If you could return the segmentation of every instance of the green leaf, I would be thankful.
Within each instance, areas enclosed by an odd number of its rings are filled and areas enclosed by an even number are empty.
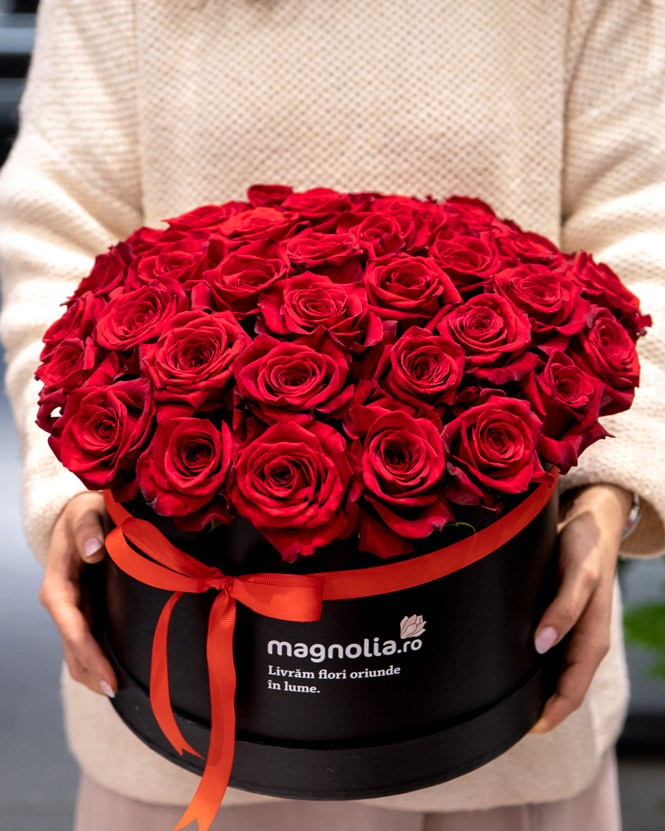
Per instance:
[[[473,534],[475,534],[476,530],[474,526],[468,522],[457,521],[453,522],[448,522],[445,527],[458,527],[460,528],[465,527],[470,529]]]

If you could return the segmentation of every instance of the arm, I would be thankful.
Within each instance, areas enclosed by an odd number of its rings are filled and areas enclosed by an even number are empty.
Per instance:
[[[563,173],[563,250],[591,249],[597,261],[607,262],[640,298],[645,312],[653,315],[654,326],[639,347],[642,366],[641,386],[632,409],[602,422],[614,437],[590,447],[582,456],[578,467],[565,477],[564,488],[578,488],[560,528],[560,590],[545,613],[534,636],[537,650],[543,653],[569,634],[563,674],[534,732],[548,732],[580,705],[597,668],[608,649],[613,582],[620,548],[627,554],[656,555],[665,548],[665,489],[662,473],[665,463],[665,425],[660,404],[665,355],[665,85],[665,5],[639,0],[578,0],[571,18],[565,166]],[[622,542],[622,533],[634,493],[639,493],[645,508],[639,527]]]
[[[658,555],[665,550],[665,482],[662,476],[665,447],[665,420],[662,416],[663,371],[665,367],[665,4],[646,0],[577,1],[571,27],[569,66],[568,111],[563,182],[562,247],[570,252],[582,248],[593,251],[596,260],[607,262],[642,301],[643,311],[653,317],[654,325],[638,346],[642,368],[641,383],[631,410],[602,420],[612,438],[592,446],[581,456],[580,465],[565,477],[565,488],[577,488],[595,482],[614,483],[640,495],[643,511],[638,528],[622,544],[623,555]]]
[[[71,672],[99,691],[98,681],[115,684],[112,671],[91,636],[79,607],[78,579],[87,550],[90,562],[101,558],[100,497],[86,493],[79,480],[60,466],[48,447],[46,436],[34,423],[39,385],[32,378],[38,363],[43,331],[63,312],[59,307],[89,270],[94,256],[141,224],[133,4],[126,0],[110,4],[70,0],[43,0],[39,12],[35,51],[22,104],[20,134],[0,177],[0,270],[2,275],[3,305],[0,328],[7,355],[7,383],[24,460],[23,489],[23,519],[30,546],[46,568],[41,598],[58,623]],[[106,44],[112,30],[117,48],[111,54],[97,42],[102,31]]]

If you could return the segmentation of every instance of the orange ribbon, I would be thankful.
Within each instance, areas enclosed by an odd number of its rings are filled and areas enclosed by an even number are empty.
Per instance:
[[[320,620],[323,600],[351,599],[395,592],[436,580],[478,561],[509,541],[538,515],[549,499],[558,479],[558,472],[554,470],[553,481],[540,486],[514,509],[491,525],[466,539],[431,553],[410,560],[364,569],[300,575],[268,573],[229,577],[216,568],[207,566],[174,546],[149,522],[132,517],[121,504],[117,503],[109,491],[104,492],[106,507],[116,526],[106,538],[106,549],[116,564],[133,578],[153,587],[174,592],[162,610],[154,635],[150,679],[150,700],[155,717],[166,737],[180,755],[184,750],[201,757],[183,737],[176,723],[171,706],[168,683],[167,650],[168,626],[173,608],[184,592],[200,593],[212,589],[218,592],[210,612],[206,646],[210,685],[211,717],[210,741],[203,775],[195,796],[174,831],[179,831],[196,819],[201,831],[208,831],[222,801],[230,776],[234,753],[235,731],[235,694],[236,678],[233,657],[233,639],[237,600],[259,614],[277,619],[303,622]]]

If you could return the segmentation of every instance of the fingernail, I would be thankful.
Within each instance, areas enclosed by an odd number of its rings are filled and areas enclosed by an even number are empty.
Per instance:
[[[104,680],[100,680],[99,683],[100,687],[104,693],[107,697],[112,699],[115,697],[115,693],[111,686]]]
[[[555,629],[550,626],[546,626],[538,632],[535,638],[535,649],[540,654],[546,653],[554,644],[557,639],[558,635]]]
[[[99,552],[103,545],[102,541],[96,538],[89,538],[84,544],[84,552],[83,550],[84,557],[88,558],[93,556]]]
[[[547,725],[545,719],[542,718],[531,728],[530,733],[539,734],[543,733],[547,731]]]

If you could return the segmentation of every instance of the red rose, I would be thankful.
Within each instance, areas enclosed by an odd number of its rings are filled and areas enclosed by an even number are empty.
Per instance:
[[[454,518],[443,495],[441,481],[445,468],[444,448],[438,429],[426,418],[414,418],[399,410],[392,411],[379,405],[352,408],[344,423],[345,432],[356,439],[351,451],[357,462],[358,474],[364,485],[363,496],[383,522],[378,521],[371,511],[362,510],[359,521],[360,547],[384,558],[412,551],[413,547],[400,538],[424,538]]]
[[[239,318],[258,312],[257,304],[260,293],[287,274],[290,264],[287,252],[280,243],[268,241],[259,241],[241,246],[224,258],[218,266],[204,273],[205,282],[192,290],[192,308],[202,308],[211,307],[222,311],[228,309],[232,310]]]
[[[401,236],[405,244],[405,252],[413,254],[418,253],[426,247],[435,227],[437,227],[444,221],[445,213],[439,206],[429,206],[425,203],[409,197],[397,196],[378,196],[372,205],[371,210],[382,215],[391,217],[399,224]],[[436,209],[436,218],[428,211],[432,208]]]
[[[500,218],[481,200],[455,196],[443,202],[370,192],[344,193],[322,187],[296,194],[289,186],[268,184],[249,187],[247,200],[202,206],[169,220],[166,230],[143,227],[99,257],[44,338],[37,423],[50,433],[54,453],[91,488],[110,487],[121,501],[143,496],[180,529],[199,531],[212,521],[231,522],[232,501],[290,561],[357,530],[362,548],[384,557],[412,552],[411,540],[428,536],[453,518],[447,501],[498,506],[504,493],[525,493],[533,483],[548,480],[542,461],[566,471],[586,447],[606,434],[598,417],[628,408],[640,375],[634,343],[651,321],[612,271],[585,254],[563,254],[547,239]]]
[[[133,249],[127,242],[122,242],[110,248],[108,252],[97,256],[91,271],[79,284],[74,294],[77,298],[89,293],[97,297],[108,295],[115,289],[122,286],[133,258]]]
[[[218,229],[220,225],[228,219],[248,209],[250,205],[246,202],[231,201],[220,205],[204,205],[176,217],[166,220],[171,229],[188,232],[193,230]]]
[[[448,471],[456,483],[456,487],[448,489],[450,500],[462,504],[478,504],[482,501],[489,502],[491,490],[514,494],[522,493],[527,490],[532,481],[541,482],[548,478],[540,462],[536,451],[542,425],[527,401],[490,394],[483,403],[468,409],[444,427],[443,440],[448,456]]]
[[[121,245],[127,245],[133,256],[137,256],[149,250],[153,247],[158,245],[167,233],[164,229],[142,226],[131,234]]]
[[[77,475],[87,488],[95,490],[105,488],[121,488],[123,497],[129,498],[137,491],[134,480],[136,460],[145,447],[151,427],[154,410],[149,382],[144,379],[132,379],[107,386],[91,388],[82,387],[70,393],[63,414],[54,427],[49,443],[55,454],[66,468]]]
[[[515,266],[527,263],[538,263],[545,264],[552,268],[565,266],[566,259],[559,250],[549,239],[532,232],[525,232],[515,223],[509,220],[503,221],[497,220],[493,227],[492,237],[506,266]]]
[[[231,432],[226,424],[222,423],[220,431],[211,421],[204,419],[183,417],[166,420],[158,426],[149,447],[140,457],[137,464],[137,479],[140,490],[154,511],[160,515],[178,517],[194,513],[208,504],[224,489],[231,464],[233,450]]]
[[[651,325],[651,318],[641,314],[638,298],[621,282],[616,274],[605,264],[597,264],[589,254],[581,252],[575,260],[569,272],[570,277],[582,288],[584,296],[588,297],[595,304],[609,309],[631,332],[634,338],[645,333],[645,328]]]
[[[85,387],[89,388],[111,384],[121,376],[122,372],[117,353],[111,353],[102,358],[92,339],[88,338],[85,342],[75,339],[64,341],[53,350],[36,371],[36,378],[44,384],[39,396],[39,407],[36,423],[47,432],[51,431],[58,417],[53,415],[54,411],[63,409],[69,393],[78,387]]]
[[[59,343],[46,357],[35,373],[35,377],[43,383],[46,388],[55,388],[70,391],[83,384],[95,368],[98,362],[98,350],[92,338],[87,338],[83,341],[77,338],[70,338]]]
[[[635,388],[639,385],[640,367],[635,345],[631,337],[608,309],[598,306],[592,306],[592,323],[590,328],[578,335],[579,345],[573,352],[573,359],[586,371],[600,379],[604,384],[604,391],[601,403],[601,416],[618,413],[629,408],[634,397]]]
[[[395,216],[374,212],[359,214],[348,214],[342,217],[337,226],[337,233],[350,233],[370,259],[376,259],[387,254],[392,254],[405,249],[407,240],[413,232],[413,224],[412,220],[401,215]]]
[[[349,198],[352,206],[351,212],[359,213],[371,210],[372,205],[377,198],[381,196],[380,193],[372,191],[367,192],[361,191],[357,191],[349,194]]]
[[[418,409],[425,404],[436,406],[452,403],[462,378],[466,354],[457,343],[444,337],[435,335],[421,327],[411,327],[392,345],[385,349],[376,374],[378,385],[390,395],[401,400]]]
[[[543,430],[538,443],[538,449],[542,457],[557,466],[563,474],[577,463],[579,454],[592,443],[608,434],[598,422],[603,384],[580,369],[571,358],[560,351],[549,357],[547,364],[539,374],[528,376],[522,383],[524,391],[543,424]]]
[[[510,380],[519,380],[534,368],[537,362],[537,356],[526,351],[531,341],[531,329],[527,315],[506,299],[498,295],[489,293],[473,297],[441,318],[436,324],[436,329],[441,335],[458,343],[466,353],[466,370],[476,377],[486,379],[494,384],[503,384]]]
[[[171,401],[180,407],[185,406],[193,412],[208,409],[221,399],[225,388],[232,376],[234,361],[251,340],[230,312],[208,314],[200,311],[182,312],[172,318],[168,329],[156,344],[143,346],[140,351],[140,361],[143,374],[150,378],[155,390],[154,397],[157,402]]]
[[[353,394],[353,385],[345,386],[348,372],[348,360],[344,351],[327,339],[319,343],[313,348],[300,341],[285,343],[265,335],[260,335],[236,360],[234,369],[238,392],[249,404],[258,417],[270,421],[298,421],[304,424],[312,420],[314,411],[335,418],[348,406]]]
[[[195,231],[186,233],[178,231],[170,231],[161,238],[160,244],[151,246],[149,250],[135,258],[130,268],[126,288],[137,288],[152,281],[165,282],[172,280],[178,282],[186,289],[190,289],[202,280],[204,272],[218,264],[227,253],[227,244],[223,239],[214,237],[209,231]]]
[[[489,238],[477,238],[460,235],[451,237],[439,237],[434,241],[430,250],[430,255],[451,279],[457,288],[462,294],[488,285],[490,279],[502,266],[496,250],[490,243]]]
[[[289,186],[277,185],[253,185],[248,188],[247,197],[249,202],[252,207],[264,207],[268,206],[272,207],[281,205],[288,196],[293,193],[293,189]]]
[[[478,237],[485,234],[495,227],[498,221],[495,213],[489,205],[481,200],[467,197],[453,196],[445,201],[445,207],[454,217],[454,223],[449,220],[448,224],[453,226],[463,234]]]
[[[328,276],[336,282],[346,283],[359,280],[362,274],[362,250],[357,241],[351,234],[343,234],[323,233],[308,229],[285,241],[285,246],[293,263],[301,270],[314,271]]]
[[[234,508],[251,522],[281,554],[287,562],[293,562],[298,557],[313,554],[315,549],[348,535],[356,524],[357,509],[352,499],[352,472],[346,456],[346,443],[343,436],[326,424],[313,422],[306,428],[294,422],[283,422],[269,427],[263,434],[240,447],[235,462],[235,476],[228,491]]]
[[[549,353],[565,348],[571,335],[578,333],[590,322],[590,303],[581,296],[580,288],[566,276],[541,265],[524,265],[502,270],[493,279],[496,292],[510,300],[514,305],[526,312],[530,320],[533,340],[539,344],[541,349]]]
[[[370,309],[385,319],[413,323],[425,322],[434,317],[441,307],[446,307],[461,301],[461,296],[450,279],[440,267],[429,258],[398,254],[380,258],[369,264],[365,273],[363,281],[370,303]]]
[[[187,296],[180,285],[172,282],[163,284],[156,281],[143,287],[118,296],[109,302],[102,311],[97,324],[96,337],[99,345],[112,350],[129,350],[139,344],[157,340],[172,318],[179,312],[185,311],[189,304]]]
[[[222,222],[217,228],[218,232],[234,240],[236,244],[253,241],[275,241],[284,239],[290,233],[297,223],[298,218],[272,207],[256,207],[237,213]]]
[[[352,205],[351,200],[348,194],[325,188],[315,188],[304,192],[289,194],[282,204],[284,210],[296,212],[299,216],[310,220],[315,224],[319,224],[329,218],[335,217],[341,212],[351,209]]]
[[[379,342],[383,335],[383,327],[379,318],[368,310],[367,295],[359,284],[336,284],[324,275],[305,273],[276,283],[260,295],[259,304],[265,328],[276,335],[317,335],[328,333],[333,340],[348,349],[358,352]]]
[[[68,303],[66,312],[48,328],[43,337],[44,346],[40,356],[42,361],[63,341],[72,339],[85,340],[93,331],[100,313],[104,307],[104,302],[90,290],[78,296],[74,296]]]

